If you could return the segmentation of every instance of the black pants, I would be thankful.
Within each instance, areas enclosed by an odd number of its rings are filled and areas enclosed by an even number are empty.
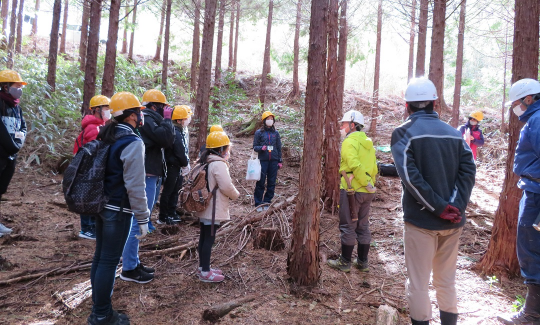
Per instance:
[[[210,271],[210,264],[211,252],[215,239],[215,233],[220,226],[218,225],[214,225],[214,233],[212,236],[211,229],[211,225],[205,225],[202,223],[200,223],[200,235],[198,248],[199,258],[199,265],[202,269],[202,271],[206,272]]]
[[[167,173],[165,181],[163,184],[163,188],[161,193],[159,218],[162,219],[168,216],[174,216],[177,206],[178,202],[178,198],[179,192],[181,188],[183,180],[181,173],[181,167],[173,165],[167,165]]]
[[[0,196],[6,192],[9,184],[15,171],[16,157],[12,160],[8,158],[0,158]]]

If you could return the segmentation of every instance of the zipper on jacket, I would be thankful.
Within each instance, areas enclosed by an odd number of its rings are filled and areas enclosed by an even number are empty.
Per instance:
[[[270,146],[271,140],[271,138],[269,133],[267,130],[268,140],[268,146]],[[271,151],[269,151],[269,162],[271,159]]]

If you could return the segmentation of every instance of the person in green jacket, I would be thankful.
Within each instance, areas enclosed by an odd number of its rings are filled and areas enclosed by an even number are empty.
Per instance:
[[[341,244],[341,255],[335,260],[328,260],[328,266],[346,272],[350,272],[353,252],[355,244],[358,243],[358,257],[353,263],[360,271],[369,272],[368,256],[371,238],[371,233],[369,229],[369,215],[371,203],[375,196],[375,186],[376,176],[378,172],[374,146],[372,140],[366,136],[365,132],[361,131],[364,125],[364,117],[360,112],[352,110],[345,113],[341,121],[340,133],[343,139],[341,150],[340,172],[341,176],[339,210],[339,224]]]

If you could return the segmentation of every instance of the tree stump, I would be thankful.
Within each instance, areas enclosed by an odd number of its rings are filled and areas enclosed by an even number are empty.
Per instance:
[[[285,249],[285,244],[281,234],[280,230],[276,228],[262,228],[255,231],[254,238],[254,249],[263,248],[267,250],[278,251]]]
[[[387,305],[382,305],[378,308],[376,316],[376,325],[398,325],[400,321],[399,315],[397,310],[394,308]]]
[[[204,310],[202,315],[203,319],[212,322],[216,322],[222,317],[228,314],[232,310],[246,303],[254,300],[256,298],[253,296],[248,296],[240,299],[221,304],[213,306],[209,308]]]

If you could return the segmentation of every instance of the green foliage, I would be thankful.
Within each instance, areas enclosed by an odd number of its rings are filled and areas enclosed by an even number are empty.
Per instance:
[[[492,288],[494,284],[498,283],[499,281],[495,275],[491,276],[488,276],[486,282],[487,283],[489,284],[491,290],[491,288]]]
[[[209,124],[224,124],[242,120],[240,113],[240,107],[237,102],[246,99],[246,93],[238,86],[233,73],[227,71],[223,71],[224,75],[224,82],[221,88],[215,87],[212,89],[212,93],[210,97],[209,118]],[[215,104],[219,102],[219,106]]]
[[[524,305],[525,301],[525,299],[523,296],[519,295],[517,295],[515,300],[512,306],[512,312],[519,312]]]

